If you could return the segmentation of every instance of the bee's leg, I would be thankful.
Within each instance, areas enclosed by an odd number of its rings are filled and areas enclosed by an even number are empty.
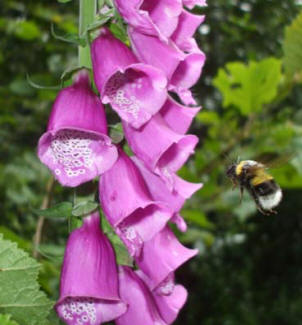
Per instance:
[[[244,188],[241,184],[240,187],[240,203],[241,205],[242,201],[244,190]]]
[[[234,190],[237,186],[237,182],[235,180],[231,180],[232,184],[232,190]]]
[[[251,186],[250,191],[250,193],[252,196],[254,200],[258,210],[264,215],[268,215],[271,214],[267,211],[263,210],[263,208],[261,206],[257,195],[253,188]]]
[[[273,214],[277,214],[277,211],[272,209],[268,211]]]

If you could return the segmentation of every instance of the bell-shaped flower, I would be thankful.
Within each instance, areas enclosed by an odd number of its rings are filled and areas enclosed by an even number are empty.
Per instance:
[[[171,174],[179,170],[193,152],[195,147],[198,142],[198,138],[194,135],[185,135],[179,134],[170,129],[160,114],[157,114],[147,123],[139,129],[135,129],[123,122],[124,133],[128,143],[132,150],[139,159],[143,161],[146,166],[152,171],[163,177],[170,186],[170,188],[173,188],[173,180]]]
[[[168,89],[176,93],[185,105],[195,105],[196,103],[192,95],[190,88],[197,82],[200,77],[206,58],[205,54],[201,51],[197,51],[199,52],[194,52],[186,54],[185,58],[178,66],[169,82],[169,86]]]
[[[141,270],[137,270],[135,273],[141,278],[151,291],[159,311],[162,317],[167,324],[172,324],[176,318],[180,310],[186,302],[188,294],[186,289],[181,285],[174,283],[174,274],[171,274],[161,285],[161,286],[153,290],[152,291],[150,280]]]
[[[207,6],[207,0],[183,0],[183,5],[190,9],[194,9],[192,8],[196,6],[200,6],[202,7]]]
[[[136,56],[144,63],[149,64],[162,70],[165,74],[169,81],[168,89],[174,92],[178,95],[185,105],[196,104],[195,100],[193,98],[189,89],[198,81],[205,61],[205,54],[198,49],[193,52],[187,53],[182,52],[171,40],[167,44],[154,36],[147,35],[139,32],[133,28],[129,28],[128,32],[132,48]]]
[[[72,325],[85,324],[90,325],[99,324],[110,321],[118,317],[127,310],[125,303],[121,301],[119,293],[117,267],[116,265],[114,252],[109,241],[101,231],[98,212],[84,218],[83,225],[71,233],[67,243],[61,275],[60,288],[60,297],[55,306],[56,311],[61,319],[68,325]]]
[[[198,249],[188,249],[181,244],[168,226],[167,226],[149,241],[144,243],[142,254],[136,258],[136,262],[139,267],[144,273],[149,280],[148,281],[151,290],[158,289],[163,285],[166,286],[167,280],[170,280],[175,270],[188,260],[198,253]]]
[[[194,118],[201,108],[202,107],[190,107],[184,106],[175,101],[172,97],[168,96],[168,99],[159,112],[169,127],[174,131],[181,134],[185,134],[188,130]]]
[[[184,9],[179,17],[178,25],[171,38],[174,42],[179,48],[181,50],[187,53],[200,51],[199,50],[196,40],[193,37],[198,27],[204,22],[205,16],[203,15],[196,15],[189,12]]]
[[[139,256],[144,243],[149,240],[162,229],[163,229],[168,221],[172,216],[173,212],[162,202],[158,202],[152,199],[143,178],[138,169],[129,157],[119,148],[119,158],[112,168],[101,176],[99,189],[101,205],[108,220],[128,248],[130,255],[135,256]]]
[[[115,6],[120,14],[127,23],[142,33],[156,36],[164,40],[170,37],[178,25],[178,20],[182,10],[182,0],[130,0],[126,1],[122,0],[114,0]]]
[[[161,177],[153,173],[148,169],[144,165],[135,155],[132,159],[138,168],[139,168],[140,172],[144,179],[150,193],[155,201],[163,202],[169,206],[169,207],[174,213],[173,217],[171,221],[176,223],[176,224],[181,231],[186,231],[186,225],[179,213],[185,202],[185,200],[189,198],[197,191],[202,187],[202,183],[191,183],[184,180],[175,174],[171,175],[174,186],[172,192]]]
[[[111,167],[117,159],[117,150],[107,135],[107,124],[104,109],[101,102],[91,89],[89,77],[87,71],[82,71],[77,74],[74,83],[70,86],[61,90],[58,95],[53,106],[47,128],[47,132],[43,134],[39,141],[38,148],[38,155],[41,161],[51,170],[55,177],[62,185],[69,186],[77,186],[84,182],[89,181],[98,176]]]
[[[123,120],[129,123],[134,127],[138,128],[148,121],[155,113],[157,113],[166,100],[167,96],[167,80],[165,75],[157,68],[150,65],[138,62],[138,60],[128,47],[119,40],[113,36],[111,32],[106,28],[102,28],[99,35],[92,43],[91,50],[94,79],[104,104],[110,103],[111,107],[116,111]]]
[[[165,325],[172,324],[176,318],[179,311],[185,302],[187,297],[187,292],[182,286],[176,285],[173,291],[170,295],[161,295],[151,291],[149,287],[140,276],[139,271],[134,272],[131,268],[123,266],[119,268],[120,294],[122,298],[128,305],[127,311],[115,321],[117,325]]]

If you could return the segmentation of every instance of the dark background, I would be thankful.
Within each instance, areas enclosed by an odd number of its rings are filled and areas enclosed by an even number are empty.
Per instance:
[[[195,13],[206,14],[207,18],[196,35],[200,46],[208,58],[200,81],[194,88],[194,94],[203,107],[192,127],[192,132],[200,136],[200,143],[195,155],[180,172],[185,179],[198,182],[203,181],[205,185],[181,211],[190,226],[187,234],[178,234],[184,244],[200,248],[200,255],[178,270],[176,279],[187,287],[190,293],[189,299],[176,324],[230,325],[249,324],[302,324],[302,116],[301,72],[302,68],[302,45],[294,38],[302,39],[302,26],[291,33],[285,31],[302,9],[301,1],[259,0],[208,0],[209,7],[195,9]],[[77,49],[75,45],[55,39],[50,32],[51,23],[59,34],[77,33],[77,2],[40,1],[2,1],[0,11],[0,141],[0,194],[1,206],[0,231],[6,238],[17,242],[20,247],[37,256],[43,266],[39,281],[50,298],[57,299],[60,266],[69,229],[65,219],[45,220],[39,247],[34,248],[33,237],[37,230],[38,218],[32,209],[40,208],[46,198],[51,199],[50,205],[66,200],[72,201],[74,190],[61,188],[57,183],[48,195],[50,173],[38,160],[35,153],[38,139],[45,130],[49,113],[57,90],[32,88],[26,80],[26,74],[38,85],[57,86],[63,72],[77,66]],[[284,197],[276,215],[264,216],[257,211],[252,200],[246,194],[240,206],[238,191],[231,191],[231,185],[225,176],[225,167],[239,157],[243,159],[262,159],[276,166],[270,170],[283,189]],[[225,65],[236,60],[241,68],[240,77],[234,77],[235,69],[229,66],[228,71],[223,73]],[[245,103],[250,102],[249,108],[233,99],[241,88]],[[76,195],[84,197],[90,190],[88,185],[77,190]]]

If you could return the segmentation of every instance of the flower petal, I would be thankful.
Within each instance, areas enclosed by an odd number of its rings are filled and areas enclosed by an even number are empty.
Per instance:
[[[184,180],[175,174],[172,175],[174,187],[173,192],[169,189],[164,181],[161,177],[153,173],[148,169],[145,166],[135,155],[132,159],[142,175],[150,193],[154,201],[163,202],[169,206],[173,212],[179,212],[183,205],[186,199],[190,198],[190,197],[203,186],[199,183],[191,183]]]
[[[119,114],[121,118],[129,123],[134,127],[140,127],[150,119],[153,114],[157,113],[167,98],[167,80],[163,72],[156,68],[146,64],[138,63],[134,55],[128,47],[112,35],[108,29],[103,28],[98,38],[93,41],[91,49],[94,77],[96,85],[102,97],[103,103],[110,103],[113,109]]]
[[[176,172],[186,161],[190,155],[194,152],[194,148],[198,142],[198,138],[193,135],[180,135],[171,130],[164,121],[160,114],[157,114],[147,123],[139,129],[135,129],[123,122],[124,133],[129,145],[138,158],[142,160],[149,169],[159,174],[165,174],[164,170],[171,172]]]
[[[105,236],[100,229],[99,220],[99,215],[96,213],[85,218],[82,227],[73,231],[69,238],[65,252],[60,284],[60,298],[55,307],[58,314],[67,324],[78,324],[82,321],[85,324],[98,324],[114,319],[126,311],[126,306],[120,299],[118,291],[118,282],[117,271],[114,252],[109,241]]]
[[[120,293],[123,300],[128,304],[128,308],[126,313],[121,316],[115,321],[117,325],[162,325],[168,325],[163,320],[160,315],[156,304],[152,295],[145,283],[139,278],[139,276],[128,267],[122,266],[124,267],[120,267],[119,277],[120,285]]]
[[[114,166],[101,177],[100,182],[100,199],[105,215],[110,223],[124,242],[132,256],[138,256],[144,242],[150,239],[165,226],[167,222],[172,216],[173,212],[163,203],[154,201],[150,195],[143,178],[135,165],[120,148],[118,159]]]
[[[178,18],[181,13],[182,7],[181,0],[149,0],[145,1],[141,0],[131,0],[127,1],[121,0],[114,0],[115,6],[120,14],[126,22],[140,32],[145,34],[157,36],[161,39],[165,40],[172,35],[178,24]]]
[[[196,103],[188,89],[192,87],[198,80],[201,74],[204,63],[206,58],[203,52],[199,51],[200,52],[195,52],[187,54],[185,59],[180,63],[173,75],[170,81],[169,90],[176,92],[182,101],[185,105],[196,104]]]
[[[131,41],[131,45],[134,52],[138,59],[143,62],[151,65],[158,68],[165,73],[165,74],[169,80],[178,66],[185,56],[179,49],[170,42],[166,43],[162,41],[155,36],[147,35],[140,32],[133,28],[129,28],[128,31],[129,37]]]
[[[189,259],[197,254],[198,250],[189,249],[183,246],[177,239],[168,226],[149,241],[144,243],[142,254],[135,260],[139,267],[149,279],[150,288],[153,290],[161,284],[168,276]]]
[[[171,38],[179,48],[183,51],[187,52],[198,51],[198,46],[193,36],[196,30],[205,19],[205,15],[196,15],[189,12],[184,9],[179,17],[178,25]]]
[[[169,96],[166,102],[163,106],[159,112],[163,118],[170,128],[176,132],[181,134],[185,134],[188,130],[196,114],[200,111],[201,107],[187,107],[180,104],[176,102],[173,98]]]
[[[207,0],[183,0],[183,3],[187,8],[192,9],[193,9],[193,7],[197,5],[197,6],[201,6],[202,7],[207,6]]]
[[[48,131],[41,136],[38,146],[38,155],[40,159],[52,172],[57,180],[64,186],[77,186],[98,176],[107,170],[113,165],[117,158],[117,151],[107,134],[107,124],[104,109],[100,101],[90,88],[89,78],[87,72],[80,72],[77,76],[77,78],[73,85],[60,91],[55,101],[48,124]]]

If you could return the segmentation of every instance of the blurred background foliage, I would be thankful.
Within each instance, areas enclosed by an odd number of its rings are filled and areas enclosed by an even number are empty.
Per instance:
[[[246,324],[300,324],[302,314],[302,58],[302,2],[298,0],[244,0],[208,0],[208,8],[196,8],[194,12],[207,15],[206,22],[200,27],[196,36],[201,47],[208,57],[202,77],[193,92],[203,108],[196,118],[191,131],[200,136],[200,143],[195,155],[179,174],[187,180],[204,183],[204,187],[187,203],[182,212],[189,225],[188,232],[179,236],[184,244],[200,248],[200,255],[179,270],[176,278],[190,290],[189,301],[175,324],[233,325]],[[38,139],[45,130],[49,113],[57,91],[50,88],[59,84],[62,73],[77,66],[77,49],[75,45],[55,39],[51,33],[51,24],[59,35],[77,33],[77,2],[35,1],[10,0],[1,3],[0,28],[0,140],[0,189],[1,205],[0,234],[17,243],[19,247],[36,256],[43,265],[39,280],[43,289],[52,300],[57,299],[60,269],[65,244],[71,225],[63,217],[40,219],[34,211],[66,201],[80,204],[95,192],[95,184],[88,184],[76,190],[65,189],[53,182],[48,171],[37,159],[35,152]],[[245,194],[240,205],[238,189],[233,191],[225,175],[226,166],[239,158],[264,161],[273,166],[271,172],[284,190],[284,198],[276,215],[262,216],[249,196]],[[27,74],[34,83],[51,87],[39,90],[28,85]],[[39,246],[35,245],[34,237],[43,223]],[[50,324],[58,324],[55,315],[50,315]]]

